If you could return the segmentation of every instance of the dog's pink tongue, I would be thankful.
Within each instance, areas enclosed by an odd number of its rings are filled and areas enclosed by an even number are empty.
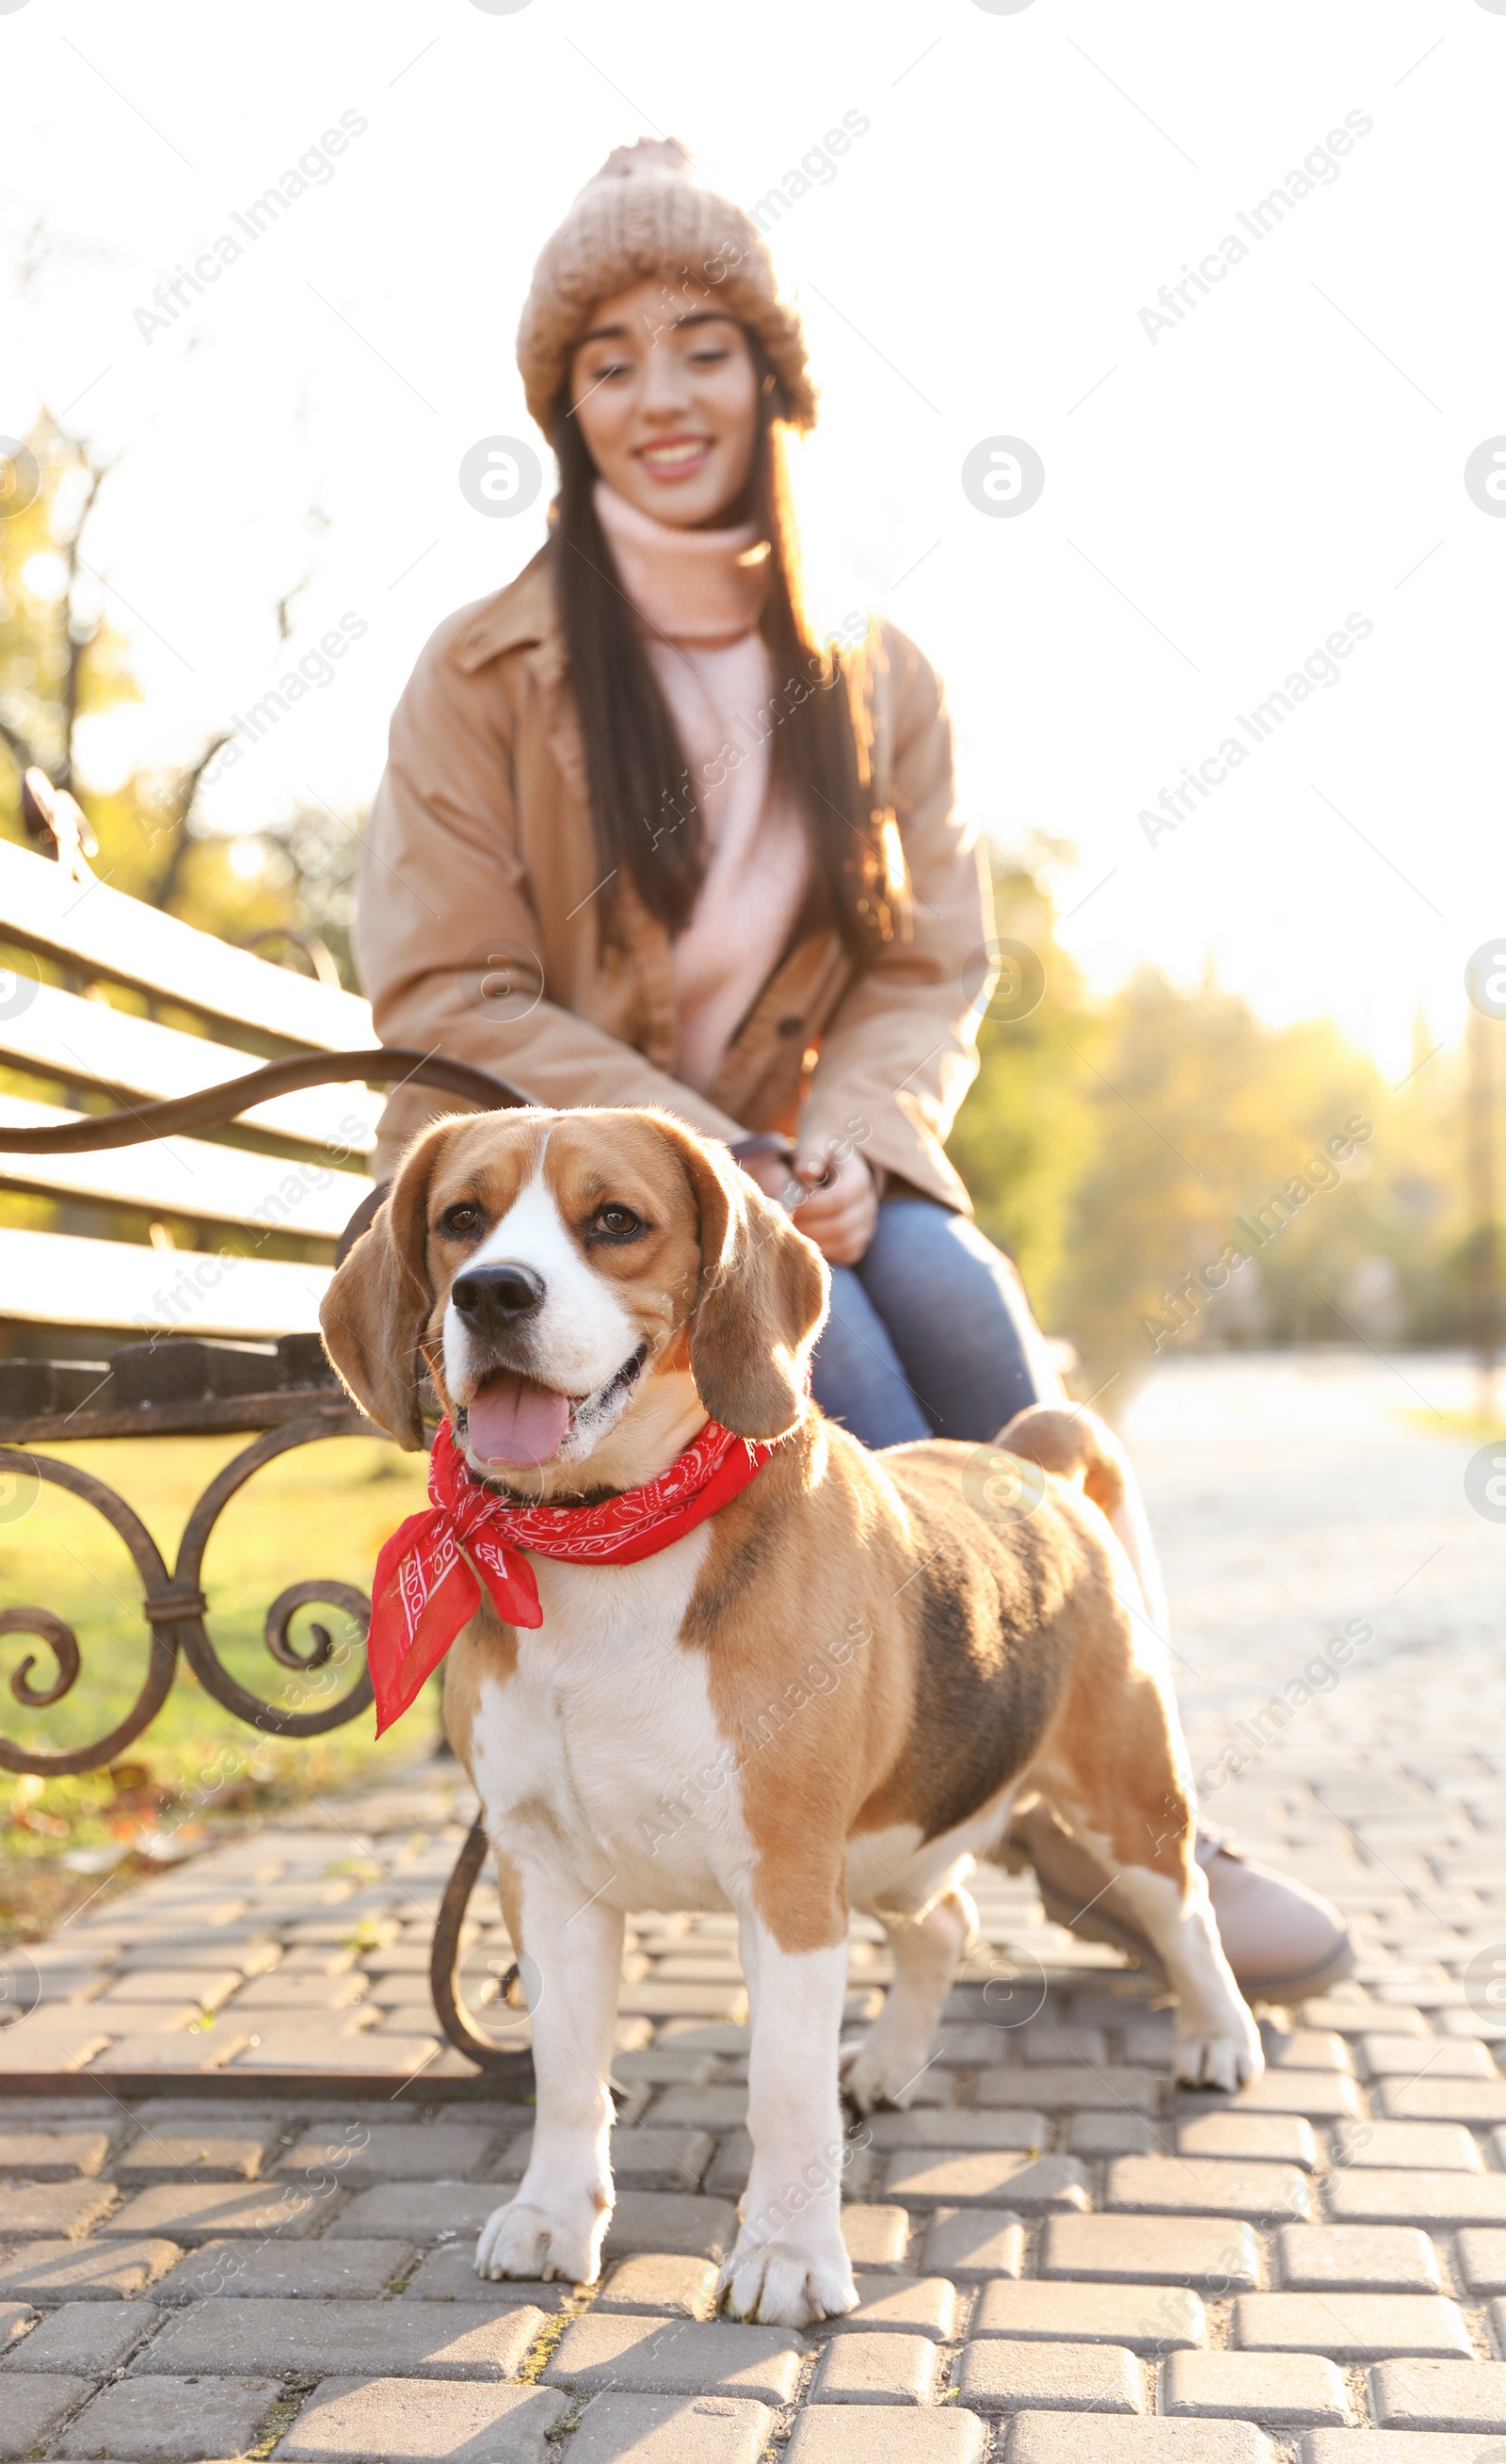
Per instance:
[[[550,1462],[559,1449],[569,1423],[570,1398],[512,1373],[498,1373],[480,1388],[468,1407],[469,1442],[472,1453],[483,1461],[515,1466],[538,1466]]]

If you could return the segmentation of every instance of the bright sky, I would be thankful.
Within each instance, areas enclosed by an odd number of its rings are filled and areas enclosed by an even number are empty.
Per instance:
[[[531,438],[511,342],[536,249],[611,146],[640,135],[680,135],[710,180],[751,206],[843,124],[872,123],[823,162],[772,235],[782,277],[800,298],[825,410],[798,477],[816,605],[830,620],[864,602],[912,632],[949,683],[965,809],[1006,846],[1039,828],[1077,851],[1058,885],[1068,941],[1101,985],[1146,958],[1189,978],[1207,960],[1277,1020],[1330,1010],[1402,1070],[1418,1001],[1440,1033],[1457,1029],[1464,960],[1506,918],[1499,748],[1506,526],[1470,498],[1465,460],[1506,427],[1499,234],[1506,226],[1506,0],[1268,0],[1255,12],[1181,0],[1129,12],[1106,0],[880,0],[629,10],[592,0],[265,0],[251,13],[186,0],[0,0],[0,82],[11,99],[0,182],[0,431],[23,435],[42,400],[120,461],[92,544],[147,693],[144,711],[90,753],[101,778],[126,757],[182,758],[282,673],[272,607],[302,577],[293,654],[351,614],[367,627],[335,673],[210,794],[209,818],[238,829],[281,817],[297,792],[359,807],[381,774],[386,715],[427,632],[448,610],[507,582],[542,539],[544,498],[513,520],[485,518],[460,494],[461,457],[489,435]],[[1039,501],[1001,519],[968,499],[964,459],[993,437],[1023,438],[1045,467]],[[232,219],[346,115],[367,124],[272,230],[251,242]],[[169,329],[142,336],[133,312],[226,232],[245,251]],[[1236,724],[1350,621],[1348,654],[1258,744]],[[1208,798],[1152,847],[1137,815],[1207,760]],[[12,278],[38,215],[59,251],[25,291]],[[1141,320],[1187,265],[1206,271],[1161,329]],[[1213,784],[1232,735],[1250,756]],[[1310,158],[1278,209],[1255,209]]]

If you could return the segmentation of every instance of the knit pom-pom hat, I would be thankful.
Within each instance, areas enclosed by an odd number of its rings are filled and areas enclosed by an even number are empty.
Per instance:
[[[770,251],[745,209],[694,180],[686,147],[673,139],[619,146],[578,196],[537,259],[516,341],[529,411],[546,434],[552,436],[555,403],[566,377],[571,350],[597,303],[646,277],[698,281],[760,339],[782,390],[785,415],[804,430],[815,425],[817,397],[809,376],[804,338],[797,312],[779,297]]]

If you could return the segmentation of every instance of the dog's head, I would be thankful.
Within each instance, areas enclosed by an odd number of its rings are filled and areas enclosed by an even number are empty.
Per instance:
[[[802,1415],[807,1356],[825,1314],[828,1278],[818,1252],[718,1147],[653,1110],[464,1115],[431,1124],[407,1151],[385,1201],[331,1283],[320,1314],[327,1352],[366,1414],[409,1448],[424,1445],[419,1387],[426,1365],[473,1468],[531,1496],[548,1498],[633,1485],[673,1457],[699,1407],[745,1439],[782,1437]]]

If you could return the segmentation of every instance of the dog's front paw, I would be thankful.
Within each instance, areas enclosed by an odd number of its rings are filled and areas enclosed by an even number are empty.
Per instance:
[[[610,2208],[584,2202],[579,2216],[569,2217],[517,2198],[494,2211],[480,2233],[474,2264],[477,2275],[490,2279],[519,2277],[535,2280],[557,2278],[575,2283],[594,2282],[600,2272],[600,2253],[611,2213]]]
[[[858,2299],[850,2260],[839,2235],[831,2247],[806,2251],[791,2241],[775,2239],[745,2247],[740,2244],[721,2270],[717,2291],[726,2291],[728,2312],[744,2321],[797,2328],[854,2309]]]
[[[1238,2033],[1206,2034],[1191,2033],[1177,2039],[1174,2065],[1177,2081],[1190,2087],[1205,2087],[1231,2092],[1258,2079],[1265,2069],[1263,2050],[1254,2020],[1246,2013],[1244,2026]]]

